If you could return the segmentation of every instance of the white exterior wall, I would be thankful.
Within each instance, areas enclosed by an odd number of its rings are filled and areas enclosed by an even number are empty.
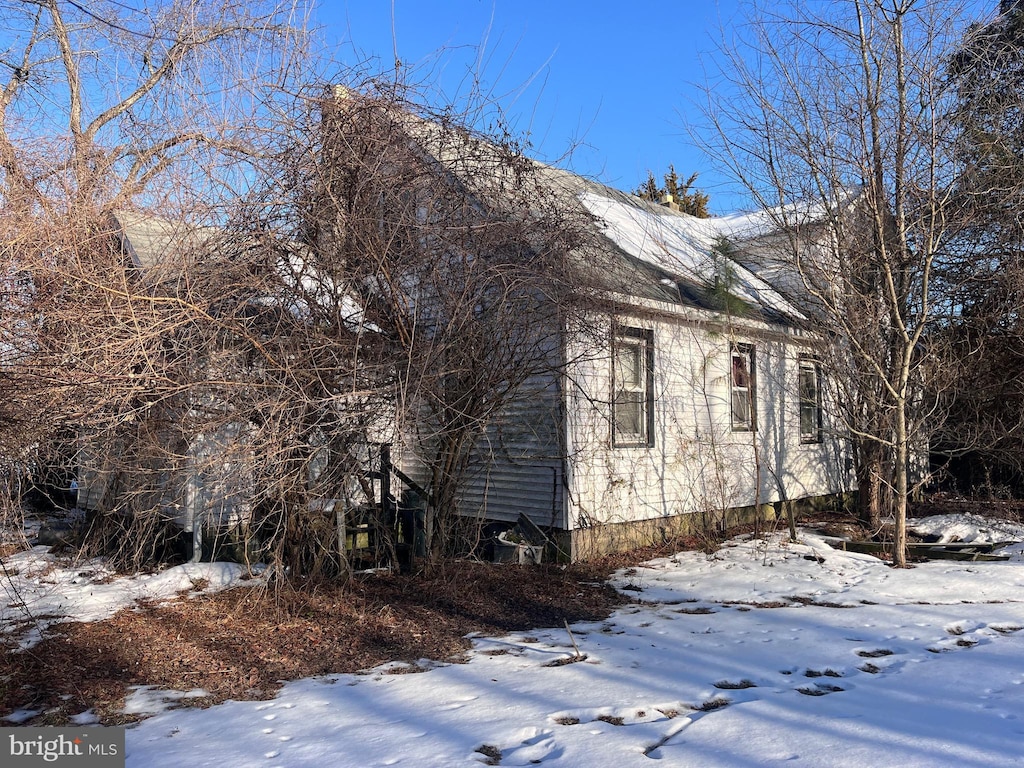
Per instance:
[[[460,513],[484,519],[514,522],[522,512],[540,527],[566,528],[565,505],[564,448],[561,437],[561,389],[554,374],[532,376],[523,387],[519,395],[490,426],[476,443],[462,494],[459,499]]]
[[[516,397],[492,417],[481,435],[476,440],[457,501],[459,514],[484,520],[515,522],[522,512],[540,527],[567,528],[564,430],[564,399],[557,361],[553,359],[551,371],[532,375],[522,384]],[[394,457],[397,466],[422,486],[429,489],[430,469],[424,455],[429,455],[432,442],[429,433],[416,435],[409,430]],[[429,429],[429,421],[425,420],[417,427],[421,430]],[[562,353],[553,349],[553,357]]]
[[[652,330],[654,350],[654,437],[652,446],[613,447],[611,429],[611,325],[606,319],[608,342],[606,353],[578,361],[569,379],[576,384],[567,391],[570,529],[647,520],[694,512],[725,509],[842,492],[852,488],[853,482],[843,442],[829,435],[828,405],[824,409],[824,437],[821,443],[801,443],[797,383],[799,354],[812,352],[810,344],[778,328],[748,321],[731,329],[707,326],[708,315],[701,317],[619,315],[619,326]],[[733,431],[731,423],[730,352],[732,343],[752,344],[755,350],[757,431]]]
[[[252,513],[251,502],[254,491],[250,430],[248,425],[237,422],[230,422],[211,432],[198,435],[191,443],[187,452],[183,489],[183,505],[173,510],[173,521],[188,532],[198,525],[223,528],[249,522]]]

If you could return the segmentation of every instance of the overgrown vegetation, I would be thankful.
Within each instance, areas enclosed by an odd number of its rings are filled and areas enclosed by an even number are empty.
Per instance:
[[[124,27],[114,4],[87,8],[55,1],[21,8],[7,35],[20,63],[0,97],[2,282],[0,448],[8,473],[6,510],[16,515],[26,484],[36,487],[42,505],[71,506],[73,496],[91,511],[90,545],[135,568],[174,549],[268,561],[278,576],[347,578],[350,552],[368,544],[392,563],[411,551],[434,563],[464,546],[454,505],[473,449],[488,424],[532,376],[552,374],[559,364],[559,337],[572,311],[566,254],[581,241],[579,214],[545,185],[513,136],[501,130],[487,137],[472,132],[473,106],[427,108],[403,84],[344,72],[347,87],[334,86],[303,65],[302,30],[287,25],[295,16],[232,2],[160,5]],[[380,473],[387,445],[416,455],[422,486],[403,511]],[[93,48],[104,52],[100,74],[82,65]],[[40,92],[49,104],[33,115]]]
[[[1024,77],[1024,10],[1018,2],[1000,2],[1000,14],[987,23],[972,25],[950,62],[950,77],[957,90],[953,118],[965,138],[966,174],[954,191],[958,204],[971,219],[966,236],[978,246],[971,257],[949,261],[939,274],[943,289],[950,292],[951,319],[941,333],[965,363],[956,370],[963,383],[949,395],[949,419],[933,441],[933,452],[942,458],[942,468],[958,491],[993,497],[1024,494],[1024,452],[1018,435],[1024,423],[1024,392],[1020,378],[1006,372],[1019,370],[1024,362],[1024,335],[1019,310],[1024,294],[1024,228],[1019,213],[1024,197],[1024,109],[1020,95]]]

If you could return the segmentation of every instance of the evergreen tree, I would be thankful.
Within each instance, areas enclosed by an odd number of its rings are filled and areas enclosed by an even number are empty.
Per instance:
[[[673,166],[670,164],[668,173],[663,175],[664,185],[659,187],[652,172],[648,171],[648,179],[633,193],[639,197],[654,202],[660,202],[664,195],[671,195],[674,202],[678,204],[682,212],[701,218],[709,218],[711,214],[708,210],[709,196],[700,190],[693,187],[698,176],[696,172],[682,183]]]

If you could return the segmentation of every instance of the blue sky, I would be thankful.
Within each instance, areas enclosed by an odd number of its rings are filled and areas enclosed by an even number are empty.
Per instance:
[[[711,194],[713,211],[723,213],[742,205],[742,199],[728,194],[724,179],[687,133],[687,124],[700,122],[698,104],[705,77],[702,63],[715,48],[720,29],[735,20],[739,0],[674,0],[660,4],[565,0],[324,0],[317,13],[325,38],[342,64],[355,65],[369,58],[385,69],[393,66],[392,8],[398,56],[415,78],[425,78],[454,98],[465,93],[473,72],[481,72],[485,87],[497,95],[518,133],[529,135],[532,156],[558,164],[616,187],[631,190],[645,179],[648,168],[658,176],[673,162],[680,176],[699,171],[698,186]]]

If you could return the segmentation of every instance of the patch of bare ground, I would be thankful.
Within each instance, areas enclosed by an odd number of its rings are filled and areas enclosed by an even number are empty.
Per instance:
[[[581,662],[586,661],[588,657],[585,653],[578,655],[559,658],[545,664],[544,667],[558,667]]]
[[[475,750],[478,753],[486,757],[485,765],[500,765],[502,757],[501,751],[495,746],[485,744]]]
[[[713,697],[713,698],[706,700],[698,706],[694,707],[695,710],[707,712],[716,710],[727,706],[731,703],[730,699],[723,697]]]
[[[713,684],[716,688],[724,690],[741,690],[756,687],[756,683],[747,679],[743,679],[739,681],[722,680]]]
[[[422,658],[457,661],[471,644],[464,636],[473,632],[499,634],[604,617],[625,600],[602,581],[608,574],[603,567],[526,567],[459,562],[446,565],[443,573],[435,577],[376,574],[357,577],[347,587],[323,586],[294,589],[237,588],[213,595],[122,611],[106,621],[61,624],[50,637],[25,652],[13,652],[10,638],[0,658],[0,717],[22,708],[44,713],[27,724],[63,724],[73,715],[91,708],[106,725],[133,719],[120,714],[129,686],[147,685],[176,690],[204,689],[209,695],[191,703],[206,706],[228,699],[260,699],[272,697],[284,680],[329,673],[358,672],[389,661],[413,662]]]

